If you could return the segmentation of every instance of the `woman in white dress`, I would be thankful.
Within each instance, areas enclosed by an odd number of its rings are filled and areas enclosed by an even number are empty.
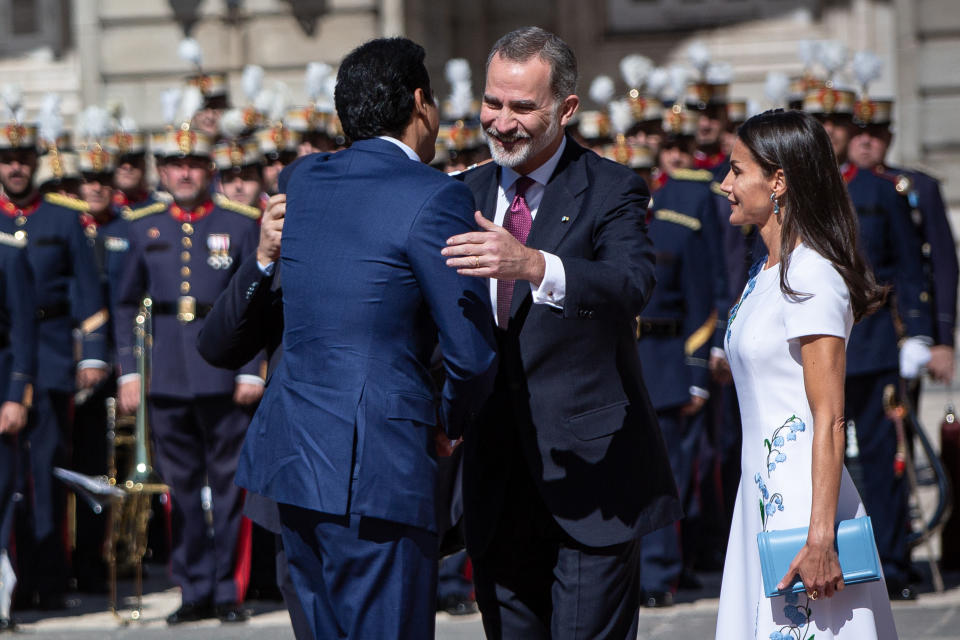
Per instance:
[[[732,205],[731,225],[757,225],[769,255],[755,266],[739,301],[730,312],[725,344],[739,399],[743,428],[742,471],[724,569],[716,635],[717,640],[805,640],[897,638],[884,581],[844,586],[835,546],[835,523],[866,514],[858,494],[843,464],[845,445],[844,408],[845,346],[853,323],[881,305],[886,291],[879,287],[857,248],[857,222],[828,137],[821,125],[805,113],[776,111],[754,116],[740,128],[731,157],[731,170],[721,185]],[[759,531],[810,527],[807,541],[778,587],[786,588],[798,573],[806,593],[764,597],[757,542]]]

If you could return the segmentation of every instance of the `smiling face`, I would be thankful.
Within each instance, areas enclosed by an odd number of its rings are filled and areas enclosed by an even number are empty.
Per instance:
[[[727,198],[731,205],[730,223],[738,226],[753,224],[764,227],[773,214],[773,204],[770,198],[771,193],[777,193],[777,198],[780,202],[784,191],[782,170],[778,170],[769,176],[765,176],[763,170],[744,143],[739,138],[734,144],[730,160],[731,167],[721,186],[722,190],[728,194]]]
[[[481,123],[487,135],[491,155],[497,164],[513,168],[521,174],[528,174],[548,160],[560,145],[564,129],[579,104],[577,96],[571,95],[559,100],[553,94],[551,87],[551,66],[537,55],[521,63],[497,55],[490,62],[487,72],[483,103],[480,116]]]

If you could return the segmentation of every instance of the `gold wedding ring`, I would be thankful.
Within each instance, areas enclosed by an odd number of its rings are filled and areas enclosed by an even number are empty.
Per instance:
[[[819,596],[819,592],[818,590],[814,590],[809,596],[811,600],[817,600]]]
[[[475,268],[480,268],[480,260],[479,256],[474,256],[475,258]]]

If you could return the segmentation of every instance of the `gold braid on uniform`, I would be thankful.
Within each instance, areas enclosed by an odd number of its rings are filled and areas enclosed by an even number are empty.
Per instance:
[[[88,212],[90,207],[85,201],[69,196],[51,192],[44,195],[44,200],[49,203],[82,212]]]
[[[102,308],[92,315],[81,322],[80,329],[84,336],[88,335],[106,324],[109,319],[109,313],[106,308]]]
[[[26,236],[21,232],[17,232],[21,235],[0,232],[0,244],[18,248],[25,248],[27,243]]]
[[[168,204],[164,202],[155,202],[155,203],[136,209],[132,209],[126,206],[122,211],[122,217],[127,220],[132,222],[143,218],[147,216],[166,211]]]
[[[674,223],[688,228],[695,231],[700,231],[702,224],[698,218],[667,209],[660,209],[653,214],[656,219]]]
[[[218,207],[238,213],[252,219],[257,220],[261,217],[262,213],[259,208],[253,206],[247,205],[233,201],[221,194],[214,194],[214,202]]]
[[[695,331],[686,339],[684,347],[685,355],[690,356],[707,343],[711,338],[715,332],[717,321],[717,312],[713,309],[704,324]]]
[[[709,182],[713,181],[714,177],[710,171],[703,169],[677,169],[668,173],[671,179],[692,181],[701,182]]]
[[[713,181],[710,186],[711,192],[717,195],[725,198],[729,196],[728,192],[724,191],[721,187],[721,183]]]

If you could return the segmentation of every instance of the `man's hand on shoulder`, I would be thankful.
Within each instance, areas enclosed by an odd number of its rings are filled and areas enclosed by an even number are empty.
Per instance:
[[[448,267],[456,268],[459,274],[477,277],[492,278],[503,280],[524,280],[530,282],[535,286],[539,286],[543,279],[546,265],[543,255],[538,251],[522,244],[504,228],[486,219],[480,211],[475,211],[475,218],[481,230],[453,236],[447,240],[447,246],[441,252],[447,259],[446,263]]]
[[[261,221],[260,237],[257,249],[257,260],[263,266],[277,261],[280,256],[282,230],[284,221],[286,204],[286,194],[278,194],[270,197],[267,208]]]

